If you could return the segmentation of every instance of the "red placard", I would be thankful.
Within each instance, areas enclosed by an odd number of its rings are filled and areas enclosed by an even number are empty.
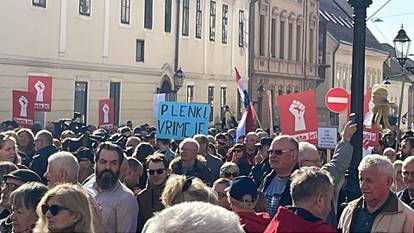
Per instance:
[[[45,74],[28,74],[28,91],[35,94],[35,102],[34,107],[36,111],[43,112],[49,112],[51,111],[52,89],[52,77],[49,76]]]
[[[277,100],[279,108],[279,115],[281,124],[281,130],[283,134],[287,134],[293,136],[299,141],[307,141],[316,144],[317,142],[317,117],[314,93],[313,91],[305,91],[303,92],[286,95],[277,96]]]
[[[112,129],[113,127],[114,120],[113,101],[112,99],[100,99],[102,100],[98,100],[98,110],[99,126],[108,129]]]
[[[345,110],[349,107],[349,95],[347,91],[343,88],[338,87],[329,89],[325,96],[325,104],[330,111],[337,113],[341,112]]]
[[[13,90],[12,91],[12,109],[13,107],[12,116],[13,120],[15,120],[20,126],[27,127],[31,126],[33,124],[34,116],[34,106],[35,100],[34,102],[35,97],[33,93],[23,91]]]

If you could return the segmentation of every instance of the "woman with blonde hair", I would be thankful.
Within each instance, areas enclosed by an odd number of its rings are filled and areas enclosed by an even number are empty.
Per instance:
[[[180,203],[185,202],[199,201],[208,202],[214,204],[218,203],[217,195],[205,184],[198,178],[192,176],[188,177],[181,175],[170,175],[167,181],[161,197],[162,204],[167,207]]]
[[[14,136],[6,132],[2,133],[0,133],[0,161],[7,161],[11,162],[15,164],[19,164],[20,163],[20,159],[16,152],[16,140]]]
[[[37,213],[39,217],[34,232],[44,233],[49,232],[63,232],[90,233],[94,232],[93,223],[93,218],[90,204],[88,200],[88,196],[84,190],[78,185],[74,184],[61,184],[48,191],[42,199],[37,207]]]

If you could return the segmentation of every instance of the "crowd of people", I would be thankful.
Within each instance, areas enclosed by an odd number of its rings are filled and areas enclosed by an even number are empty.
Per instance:
[[[199,134],[179,141],[157,137],[155,128],[146,124],[134,127],[130,120],[126,125],[110,131],[90,126],[79,134],[76,129],[67,129],[61,132],[48,128],[21,128],[14,124],[0,125],[0,179],[1,185],[0,208],[0,233],[16,232],[129,232],[162,233],[193,232],[198,233],[216,233],[339,232],[414,232],[414,138],[411,130],[402,135],[400,147],[395,150],[395,131],[384,132],[378,145],[373,148],[371,154],[364,156],[358,167],[359,183],[362,195],[354,200],[347,200],[346,207],[338,200],[345,182],[346,172],[352,160],[353,148],[350,141],[358,126],[349,122],[345,126],[332,156],[328,159],[326,151],[306,142],[299,142],[290,135],[278,134],[259,129],[236,138],[235,128],[221,129],[210,128],[208,135]]]

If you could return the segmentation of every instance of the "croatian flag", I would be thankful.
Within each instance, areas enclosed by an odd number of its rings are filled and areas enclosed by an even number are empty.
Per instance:
[[[235,68],[236,74],[236,81],[238,90],[242,99],[244,108],[244,112],[236,130],[236,139],[240,136],[245,135],[246,133],[254,130],[254,120],[253,107],[248,93],[244,85],[243,84],[242,79],[237,69],[238,68]]]

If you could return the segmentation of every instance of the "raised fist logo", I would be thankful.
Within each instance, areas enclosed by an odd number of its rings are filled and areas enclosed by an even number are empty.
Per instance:
[[[306,130],[306,126],[304,117],[305,109],[305,105],[299,101],[294,99],[290,105],[289,110],[294,117],[295,119],[295,131],[299,131]]]
[[[104,117],[103,115],[103,120],[104,124],[109,123],[109,106],[106,104],[104,104],[102,108],[103,113]]]
[[[19,101],[18,99],[20,106],[20,117],[27,117],[27,111],[28,103],[28,99],[24,96],[20,96]]]
[[[34,86],[36,90],[36,102],[43,102],[44,100],[43,95],[45,88],[45,84],[39,80],[35,83],[35,85]]]

